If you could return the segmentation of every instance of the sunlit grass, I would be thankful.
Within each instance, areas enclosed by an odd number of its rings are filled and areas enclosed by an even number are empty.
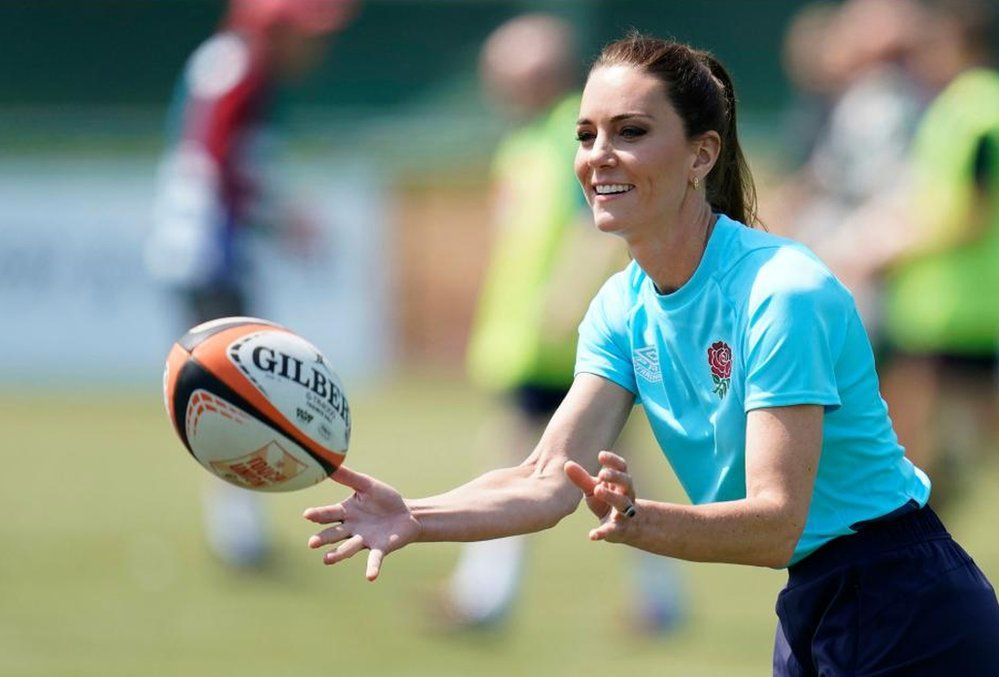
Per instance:
[[[278,554],[270,571],[256,577],[227,570],[212,559],[202,544],[199,486],[204,476],[170,431],[156,394],[119,396],[104,394],[14,396],[0,395],[0,429],[4,434],[0,497],[0,675],[274,675],[365,674],[386,675],[569,675],[592,674],[767,675],[774,623],[773,599],[784,578],[780,572],[716,565],[691,565],[685,569],[692,609],[689,623],[674,636],[656,641],[630,633],[627,622],[632,600],[628,553],[622,547],[586,541],[590,518],[582,509],[553,530],[533,537],[523,594],[505,629],[497,635],[451,636],[434,631],[426,606],[447,573],[458,549],[452,545],[415,546],[388,558],[382,577],[374,586],[363,579],[363,557],[336,568],[324,568],[304,544],[312,528],[298,516],[304,507],[339,500],[346,492],[332,483],[267,499]],[[355,468],[378,475],[412,496],[444,489],[482,469],[489,459],[474,445],[489,404],[459,384],[424,378],[410,378],[353,394],[355,433],[349,458]],[[999,493],[999,467],[991,464],[948,522],[993,580],[999,576],[999,541],[995,538],[991,498]],[[642,466],[668,472],[660,459],[647,452]],[[664,482],[655,489],[675,496],[675,488]]]

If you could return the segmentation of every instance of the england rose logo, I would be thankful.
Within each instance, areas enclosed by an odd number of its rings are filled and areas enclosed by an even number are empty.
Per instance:
[[[724,398],[730,385],[732,355],[731,348],[723,341],[717,341],[708,348],[708,361],[715,386],[713,390],[720,398]]]

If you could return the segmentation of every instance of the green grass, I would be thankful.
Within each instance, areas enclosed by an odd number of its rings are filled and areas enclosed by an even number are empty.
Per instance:
[[[155,394],[6,395],[0,396],[0,428],[4,435],[0,503],[0,675],[312,675],[345,674],[402,675],[528,675],[613,674],[767,675],[774,623],[773,599],[784,578],[780,572],[722,565],[691,565],[686,568],[693,613],[688,626],[668,639],[654,640],[630,634],[624,621],[630,602],[627,552],[620,546],[589,543],[584,536],[592,521],[582,509],[553,530],[534,537],[523,594],[505,630],[497,635],[449,636],[433,631],[425,605],[446,575],[458,549],[452,545],[421,545],[390,556],[376,585],[363,580],[363,557],[329,569],[304,544],[313,529],[298,516],[304,507],[340,500],[346,492],[329,482],[309,490],[270,498],[267,505],[279,551],[274,567],[263,576],[242,575],[217,565],[201,543],[199,487],[204,475],[174,438]],[[480,470],[488,460],[472,445],[488,406],[461,385],[420,378],[411,378],[354,395],[355,434],[350,457],[356,469],[374,473],[412,495],[442,490]],[[999,554],[990,499],[999,494],[999,465],[988,465],[948,522],[993,580],[999,578]]]

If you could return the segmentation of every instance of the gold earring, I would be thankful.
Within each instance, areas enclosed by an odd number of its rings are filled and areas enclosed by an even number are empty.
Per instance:
[[[699,187],[699,178],[695,175],[692,180],[693,187],[696,191]]]

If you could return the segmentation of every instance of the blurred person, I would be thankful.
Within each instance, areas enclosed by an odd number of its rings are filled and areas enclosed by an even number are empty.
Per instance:
[[[153,231],[147,244],[146,261],[151,274],[172,292],[182,309],[182,330],[218,317],[247,315],[253,312],[253,265],[249,252],[251,238],[260,233],[281,239],[298,253],[307,255],[312,231],[306,215],[296,211],[282,193],[277,171],[275,115],[284,86],[297,82],[319,64],[330,35],[343,28],[355,10],[353,0],[232,0],[219,31],[195,50],[180,77],[170,111],[168,149],[160,170]],[[259,496],[214,479],[204,494],[207,537],[213,550],[224,562],[237,566],[263,565],[269,548]]]
[[[782,131],[785,155],[782,159],[793,170],[799,169],[812,154],[828,121],[836,97],[843,84],[837,79],[840,74],[831,65],[829,55],[833,47],[832,41],[839,5],[829,2],[812,2],[804,5],[793,15],[785,33],[781,56],[783,69],[794,89],[794,100],[784,116]]]
[[[841,89],[810,157],[795,177],[780,191],[774,221],[794,229],[785,233],[812,248],[854,293],[867,328],[876,341],[880,322],[880,281],[855,275],[850,261],[857,233],[848,226],[851,215],[893,188],[899,176],[904,174],[911,140],[926,103],[924,87],[912,71],[911,60],[926,27],[925,12],[915,0],[848,0],[836,11],[827,40],[819,45],[827,83],[837,83]]]
[[[998,36],[995,4],[970,0],[941,0],[931,5],[935,20],[917,60],[919,71],[939,92],[921,122],[912,151],[910,176],[884,208],[872,214],[862,226],[879,235],[853,256],[855,266],[867,275],[886,275],[885,332],[891,359],[883,382],[900,438],[914,461],[926,468],[939,486],[934,500],[951,498],[960,486],[970,458],[995,449],[999,435],[999,400],[996,353],[999,348],[999,74],[994,67]]]
[[[579,107],[577,46],[573,29],[567,22],[546,14],[526,14],[510,20],[492,32],[481,50],[480,72],[488,97],[515,126],[505,137],[496,152],[493,173],[495,239],[468,346],[468,373],[474,384],[498,397],[501,408],[483,430],[483,437],[507,463],[538,439],[572,383],[578,323],[586,311],[586,299],[597,291],[608,275],[628,262],[625,249],[595,234],[586,204],[571,168],[576,145],[572,132]],[[526,544],[522,536],[465,545],[442,599],[445,619],[452,628],[495,627],[506,617],[519,591]],[[672,561],[647,555],[636,560],[635,622],[647,631],[667,631],[680,620],[680,585]]]
[[[623,237],[634,261],[603,285],[581,325],[575,380],[532,453],[518,466],[498,469],[437,496],[408,500],[384,482],[342,466],[331,477],[355,492],[341,503],[306,509],[304,518],[326,526],[308,541],[311,549],[337,545],[322,555],[329,566],[369,549],[366,579],[377,580],[386,555],[414,542],[483,540],[545,530],[574,511],[582,498],[600,521],[588,538],[688,560],[788,568],[789,582],[778,598],[773,670],[776,675],[828,674],[995,675],[999,670],[999,604],[992,586],[927,505],[930,480],[903,455],[878,389],[873,352],[851,295],[804,245],[755,229],[754,188],[737,139],[736,99],[727,70],[710,54],[674,42],[634,35],[607,46],[590,71],[581,99],[575,167],[599,230]],[[610,449],[637,401],[642,403],[654,432],[693,506],[640,499],[628,463]],[[604,601],[615,594],[615,584],[598,581],[581,593]]]

